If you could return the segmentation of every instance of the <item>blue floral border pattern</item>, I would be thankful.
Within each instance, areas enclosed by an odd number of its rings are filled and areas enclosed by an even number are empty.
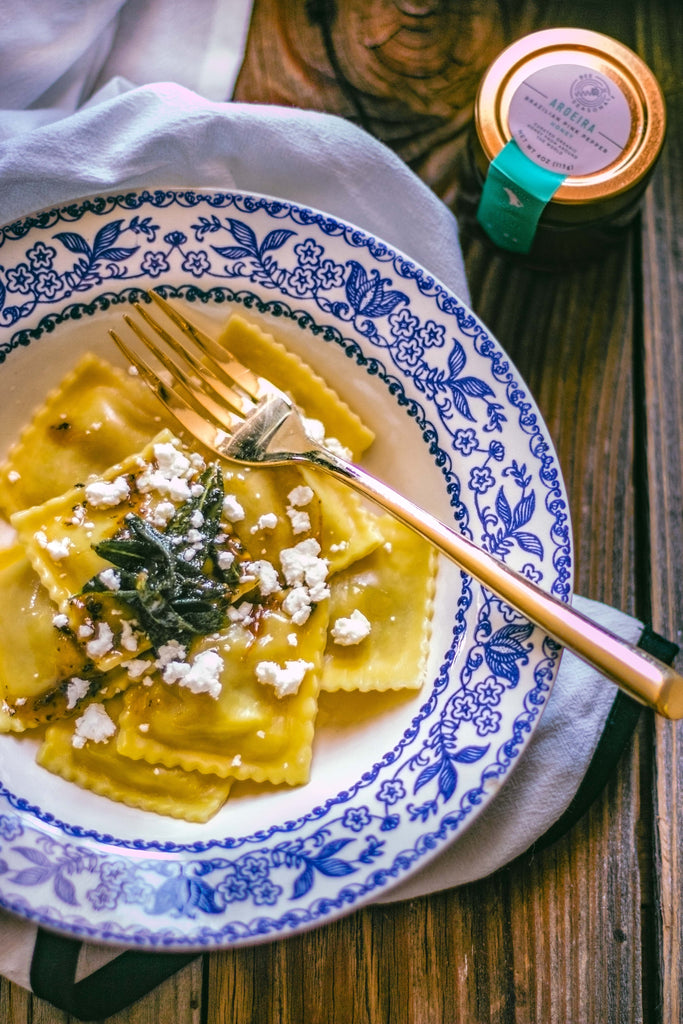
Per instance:
[[[324,214],[276,200],[242,193],[143,191],[85,200],[19,220],[0,231],[0,364],[17,348],[37,343],[61,325],[140,298],[149,286],[191,302],[237,305],[291,321],[323,343],[339,346],[356,367],[377,379],[419,429],[431,459],[442,472],[457,526],[492,553],[566,600],[571,592],[571,530],[560,473],[539,417],[500,349],[470,312],[424,270],[374,237]],[[225,945],[288,932],[344,911],[400,877],[459,828],[486,798],[487,786],[505,775],[522,749],[547,698],[557,666],[558,646],[494,596],[464,578],[453,612],[453,640],[425,704],[398,744],[349,788],[298,819],[251,835],[183,846],[170,843],[126,842],[59,821],[0,787],[7,809],[0,816],[0,903],[76,934],[156,947]],[[127,906],[150,922],[147,928],[117,924]],[[515,442],[510,453],[507,438],[514,425]],[[523,679],[523,700],[515,694]]]

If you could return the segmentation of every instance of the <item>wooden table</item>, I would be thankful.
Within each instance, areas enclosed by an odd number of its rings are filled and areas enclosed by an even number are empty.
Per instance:
[[[638,222],[623,245],[597,264],[555,275],[524,269],[465,233],[463,243],[474,308],[507,350],[538,401],[556,445],[570,497],[575,530],[578,592],[636,614],[678,643],[683,619],[683,220],[680,44],[683,40],[683,7],[678,0],[575,0],[571,3],[476,0],[456,4],[393,0],[337,0],[338,14],[328,31],[308,22],[303,3],[258,0],[236,98],[303,105],[333,111],[363,123],[397,150],[450,205],[458,195],[458,157],[471,115],[471,99],[485,65],[506,42],[536,28],[567,24],[604,31],[635,49],[656,73],[667,97],[669,138]],[[643,713],[636,733],[608,786],[574,828],[559,841],[475,884],[395,905],[370,907],[316,931],[268,945],[216,953],[198,959],[125,1012],[108,1019],[113,1024],[476,1024],[491,1022],[582,1024],[676,1022],[683,1019],[683,799],[683,765],[678,765],[681,727]],[[4,981],[0,982],[0,1020],[13,1024],[64,1024],[72,1018]],[[311,6],[324,16],[329,4]]]

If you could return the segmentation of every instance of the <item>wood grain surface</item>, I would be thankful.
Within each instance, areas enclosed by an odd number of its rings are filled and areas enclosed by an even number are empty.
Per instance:
[[[670,125],[668,143],[636,225],[621,245],[598,262],[558,273],[542,273],[515,263],[463,229],[462,242],[474,308],[511,356],[548,423],[566,479],[576,540],[576,591],[636,614],[679,643],[683,612],[683,219],[680,43],[683,39],[683,6],[676,0],[579,0],[573,3],[412,0],[336,0],[337,16],[323,33],[320,12],[331,5],[256,0],[245,62],[235,90],[237,99],[298,105],[330,111],[359,122],[394,148],[450,205],[458,198],[461,157],[477,82],[488,61],[506,42],[534,28],[570,24],[606,32],[634,48],[654,69],[666,93]],[[128,1010],[109,1018],[110,1024],[549,1024],[675,1024],[683,1019],[682,914],[683,731],[644,712],[636,733],[605,790],[567,836],[474,884],[393,905],[370,907],[317,930],[279,942],[210,954],[197,960]],[[68,1024],[72,1018],[0,980],[0,1020],[12,1024]]]

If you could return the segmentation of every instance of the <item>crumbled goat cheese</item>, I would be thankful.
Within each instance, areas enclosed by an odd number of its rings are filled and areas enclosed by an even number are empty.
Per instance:
[[[116,569],[107,568],[99,573],[99,579],[106,588],[111,591],[116,591],[120,590],[120,579]]]
[[[185,501],[197,493],[183,477],[175,477],[161,482],[157,482],[156,490],[162,493],[166,493],[171,501],[178,503]],[[201,485],[199,485],[199,494],[202,490]]]
[[[165,474],[169,479],[174,477],[191,475],[193,468],[191,460],[171,442],[163,442],[154,444],[153,451],[159,470]]]
[[[234,562],[236,556],[230,551],[220,551],[218,554],[218,567],[223,571],[230,569]]]
[[[162,670],[162,678],[167,684],[171,684],[180,682],[186,677],[190,670],[190,664],[185,661],[171,661],[166,664]]]
[[[254,534],[262,530],[272,530],[276,528],[278,521],[278,517],[274,512],[269,512],[261,515],[254,526],[252,526],[250,532]]]
[[[243,507],[234,494],[228,494],[224,496],[223,507],[223,514],[230,524],[241,521],[245,518],[245,512]]]
[[[76,720],[75,730],[72,740],[72,745],[77,748],[82,748],[87,740],[95,742],[106,742],[116,731],[116,726],[107,713],[103,704],[93,703],[86,708],[83,716]]]
[[[175,505],[171,502],[167,500],[162,500],[155,508],[150,518],[153,526],[162,527],[168,524],[170,520],[175,513],[176,509]]]
[[[318,419],[302,416],[302,421],[306,435],[312,440],[322,444],[325,438],[325,431],[324,424]]]
[[[297,535],[311,530],[311,523],[310,518],[307,512],[294,508],[289,507],[286,511],[291,523],[293,533]]]
[[[279,591],[281,588],[277,572],[272,564],[266,560],[256,560],[246,564],[245,568],[249,576],[253,576],[257,582],[261,593],[264,597]]]
[[[303,586],[298,586],[291,589],[287,594],[282,603],[282,609],[291,619],[296,625],[304,625],[311,613],[312,609],[312,604],[309,590]]]
[[[105,622],[100,622],[97,627],[95,638],[86,643],[86,651],[89,657],[94,659],[103,656],[112,649],[113,637],[113,632],[110,626]]]
[[[67,538],[49,541],[44,531],[40,530],[33,535],[36,541],[50,556],[55,561],[59,561],[67,557],[72,546],[71,541]]]
[[[126,671],[130,679],[135,680],[139,679],[150,669],[150,662],[144,659],[134,659],[122,663],[122,666]]]
[[[150,466],[137,478],[137,488],[142,493],[156,491],[176,503],[187,500],[194,493],[188,481],[195,473],[199,465],[169,442],[155,444],[153,450],[157,468]]]
[[[294,647],[298,646],[298,635],[294,632],[287,634],[287,641],[289,645]]]
[[[326,437],[324,440],[324,447],[330,452],[347,461],[351,461],[353,457],[353,452],[346,446],[336,438],[332,437]]]
[[[286,582],[291,586],[305,584],[310,587],[315,586],[326,580],[328,571],[328,560],[319,557],[320,545],[315,538],[307,538],[291,548],[282,549],[280,553],[280,561]]]
[[[127,480],[123,475],[110,482],[98,480],[86,485],[85,490],[86,501],[93,507],[98,508],[115,507],[130,498],[130,488]]]
[[[343,646],[351,646],[359,643],[371,633],[371,623],[359,609],[355,609],[350,616],[337,618],[331,629],[331,635],[336,644]]]
[[[73,516],[66,520],[66,524],[73,525],[82,526],[87,529],[93,529],[93,522],[86,522],[86,510],[85,505],[80,504],[73,507]]]
[[[186,657],[187,653],[187,649],[176,640],[170,640],[167,644],[160,646],[157,653],[157,659],[156,664],[158,668],[163,670],[164,666],[173,661],[183,661]]]
[[[324,579],[316,583],[309,585],[308,591],[311,602],[316,603],[321,601],[330,596],[330,589],[326,585]]]
[[[189,689],[194,693],[208,693],[212,698],[217,699],[221,692],[222,686],[220,677],[224,666],[223,660],[217,652],[212,649],[199,653],[192,663],[184,661],[173,661],[168,663],[163,670],[162,677],[166,683],[176,683]]]
[[[73,677],[68,681],[67,688],[67,710],[72,710],[76,705],[88,692],[90,685],[89,681],[77,677]]]
[[[280,553],[281,565],[286,582],[292,588],[285,598],[282,605],[283,610],[298,625],[303,625],[311,614],[311,605],[329,597],[330,591],[326,583],[329,566],[327,560],[319,557],[320,546],[315,538],[308,538],[291,548],[283,549]]]
[[[313,668],[313,664],[302,659],[294,661],[286,661],[284,666],[280,666],[276,662],[268,661],[259,662],[256,666],[255,672],[259,682],[273,686],[278,697],[280,698],[297,693],[301,683],[307,671]]]
[[[193,528],[198,529],[204,524],[205,518],[202,512],[198,509],[192,513],[190,519],[190,523]]]
[[[291,490],[287,497],[290,505],[298,507],[308,505],[312,500],[314,496],[313,490],[309,487],[305,485],[299,485]]]
[[[69,624],[69,620],[67,615],[63,613],[57,613],[53,618],[52,622],[54,626],[58,629],[63,629],[67,628]]]

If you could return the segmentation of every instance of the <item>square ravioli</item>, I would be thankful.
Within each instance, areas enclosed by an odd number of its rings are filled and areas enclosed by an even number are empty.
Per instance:
[[[0,468],[0,506],[8,517],[14,512],[39,504],[106,470],[142,448],[169,422],[161,405],[139,379],[91,354],[86,354],[36,412]]]
[[[218,638],[204,637],[194,648],[189,660],[194,663],[204,652],[214,652],[220,664],[218,685],[213,692],[191,692],[182,682],[170,683],[176,671],[164,669],[146,684],[127,691],[117,740],[119,752],[127,757],[231,778],[295,785],[308,781],[322,660],[327,630],[328,613],[326,602],[317,606],[304,627],[297,627],[283,613],[250,606],[242,619]]]
[[[420,688],[424,680],[429,644],[435,585],[436,555],[433,547],[412,531],[386,514],[378,524],[385,541],[382,545],[335,576],[331,582],[330,623],[321,687],[325,691],[349,690],[374,691]]]
[[[5,612],[0,617],[0,731],[20,732],[46,723],[69,714],[88,695],[110,695],[124,688],[129,682],[126,672],[102,673],[98,671],[70,630],[64,627],[56,607],[49,597],[21,547],[17,545],[0,554],[0,597]]]
[[[140,809],[195,822],[206,822],[217,812],[227,799],[232,784],[232,780],[132,760],[120,755],[115,744],[122,704],[121,697],[106,702],[89,704],[81,718],[62,720],[48,727],[37,755],[37,762],[49,771],[100,795]],[[89,721],[97,723],[97,727],[87,725]]]

